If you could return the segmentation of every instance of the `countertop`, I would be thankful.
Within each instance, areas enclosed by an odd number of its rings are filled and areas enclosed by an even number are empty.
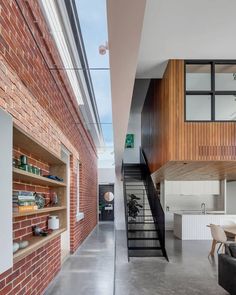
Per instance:
[[[232,214],[227,214],[221,211],[217,212],[218,211],[210,211],[205,213],[207,214],[205,214],[201,212],[195,211],[197,212],[193,212],[189,211],[191,212],[174,212],[174,214],[179,215],[195,215],[199,216],[214,215],[234,215]]]
[[[202,214],[200,210],[195,212],[193,211],[187,211],[181,212],[181,211],[174,213],[174,235],[179,238],[183,240],[212,240],[211,232],[209,228],[209,224],[217,224],[222,226],[226,226],[236,224],[236,215],[226,214],[221,211],[210,211],[209,214]]]

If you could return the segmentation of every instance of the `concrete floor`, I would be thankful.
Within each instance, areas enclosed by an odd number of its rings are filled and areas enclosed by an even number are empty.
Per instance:
[[[178,295],[212,295],[224,295],[228,293],[221,288],[217,283],[217,262],[213,260],[208,260],[208,255],[211,244],[211,241],[182,241],[174,238],[172,232],[167,232],[166,239],[167,252],[170,260],[169,264],[164,258],[131,258],[129,263],[127,263],[126,254],[126,244],[124,243],[125,235],[125,231],[118,231],[116,234],[116,264],[115,295],[169,295],[173,294]]]
[[[169,263],[163,258],[131,258],[130,263],[127,262],[127,251],[124,231],[117,231],[114,236],[114,226],[110,223],[102,224],[98,226],[87,239],[75,254],[70,257],[64,264],[60,273],[47,290],[45,295],[149,295],[186,295],[212,295],[223,295],[227,294],[217,283],[217,261],[208,260],[207,256],[210,248],[210,241],[181,241],[174,238],[171,232],[168,232],[166,244],[170,261]],[[116,237],[116,266],[115,263],[115,235]]]
[[[45,295],[110,295],[114,294],[114,276],[115,248],[114,227],[113,223],[100,223],[85,241],[74,255],[70,256],[63,265],[62,269],[56,278],[45,293]]]

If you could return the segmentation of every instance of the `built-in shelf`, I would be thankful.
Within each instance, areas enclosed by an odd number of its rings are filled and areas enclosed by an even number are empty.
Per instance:
[[[43,213],[48,213],[58,211],[65,210],[66,208],[66,206],[58,206],[56,207],[48,207],[41,209],[36,210],[28,212],[18,213],[14,212],[13,215],[14,218],[18,217],[31,215]]]
[[[14,254],[13,259],[14,263],[15,263],[22,259],[33,252],[37,250],[46,244],[53,239],[57,237],[63,233],[66,229],[67,228],[61,228],[63,229],[55,230],[52,233],[46,237],[37,236],[32,236],[26,239],[28,242],[29,240],[29,246],[24,249],[19,250]]]
[[[33,184],[48,186],[53,187],[65,187],[66,185],[66,183],[53,180],[42,176],[36,175],[32,173],[22,170],[18,168],[13,168],[13,179],[18,179],[24,182],[29,182]]]
[[[32,219],[34,214],[47,213],[50,215],[54,214],[58,216],[60,225],[60,229],[54,231],[46,237],[39,237],[31,236],[24,239],[29,241],[29,245],[27,248],[19,250],[14,254],[13,259],[14,263],[18,261],[37,250],[53,239],[61,235],[67,228],[67,183],[66,185],[67,177],[67,170],[66,163],[37,140],[37,138],[30,136],[23,130],[19,128],[15,125],[13,129],[13,146],[15,150],[27,155],[29,159],[45,163],[48,167],[49,174],[63,178],[65,182],[56,181],[51,179],[22,170],[18,168],[13,168],[13,181],[19,180],[21,184],[31,184],[38,186],[48,187],[57,194],[60,206],[48,207],[28,212],[21,213],[13,212],[13,219],[21,216],[28,216],[28,219]],[[18,222],[16,218],[13,222]],[[15,182],[13,182],[13,191]]]
[[[48,163],[51,165],[63,165],[65,164],[59,157],[48,150],[46,146],[42,145],[37,139],[30,136],[23,130],[17,126],[14,126],[13,131],[13,146],[16,147],[20,147],[24,149],[26,151],[31,154],[32,153],[38,157],[38,159]]]

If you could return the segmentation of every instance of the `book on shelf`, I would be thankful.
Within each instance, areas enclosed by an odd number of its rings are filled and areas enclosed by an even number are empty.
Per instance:
[[[35,201],[35,198],[26,197],[22,198],[14,197],[13,195],[13,200],[16,201]]]
[[[37,211],[38,209],[37,205],[30,205],[32,206],[28,205],[30,206],[21,206],[13,207],[13,212],[21,213],[25,213],[33,211]]]
[[[35,196],[31,197],[21,197],[13,196],[13,200],[16,201],[35,201]]]
[[[19,201],[16,203],[20,206],[31,206],[36,205],[35,201],[27,200],[23,201]]]
[[[34,192],[30,191],[15,191],[17,190],[13,191],[13,195],[22,196],[34,196]]]
[[[38,208],[35,201],[35,196],[33,192],[23,191],[13,191],[13,212],[17,212],[21,213],[25,212],[34,211],[38,209]]]

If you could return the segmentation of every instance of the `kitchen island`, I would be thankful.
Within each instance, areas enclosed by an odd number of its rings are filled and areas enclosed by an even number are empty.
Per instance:
[[[182,213],[174,213],[174,235],[178,238],[184,240],[212,240],[210,229],[207,225],[211,224],[215,224],[224,226],[225,225],[229,225],[235,223],[236,226],[236,215],[230,215],[223,213],[205,213],[207,214],[199,213],[191,213],[186,212]]]

